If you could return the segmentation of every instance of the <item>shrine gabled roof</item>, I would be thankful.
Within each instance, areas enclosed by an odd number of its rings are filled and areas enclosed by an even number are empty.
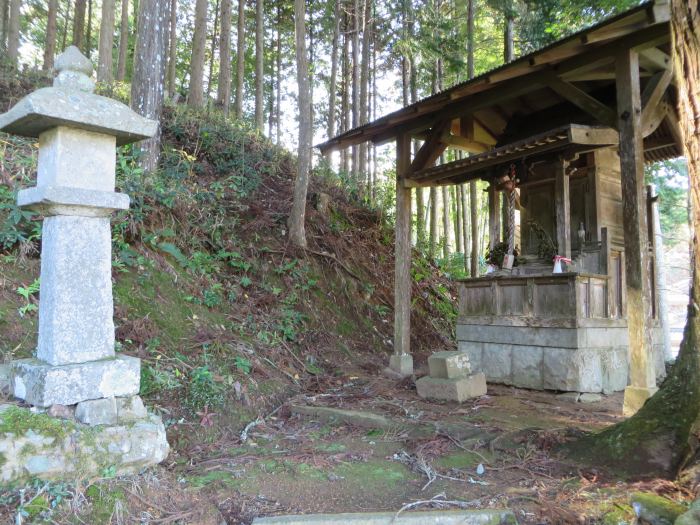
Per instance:
[[[561,105],[565,111],[570,107],[573,113],[579,109],[568,101],[561,92],[573,85],[585,94],[595,93],[591,98],[614,100],[615,56],[621,48],[633,48],[639,51],[641,76],[648,78],[669,67],[670,7],[667,0],[652,0],[497,68],[368,123],[345,132],[317,146],[324,153],[369,141],[380,144],[393,139],[400,134],[407,133],[418,136],[441,121],[452,121],[468,116],[474,120],[478,132],[490,139],[485,143],[489,148],[534,134],[531,130],[525,135],[513,134],[512,124],[518,120],[526,122],[528,115],[540,114]],[[559,122],[548,123],[550,128],[572,122],[590,124],[591,120],[572,118]],[[552,76],[565,80],[566,85],[562,86],[552,87]],[[615,118],[613,112],[601,118]],[[588,104],[584,97],[580,104]]]

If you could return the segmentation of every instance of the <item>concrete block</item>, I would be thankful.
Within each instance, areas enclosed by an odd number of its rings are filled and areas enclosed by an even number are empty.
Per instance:
[[[584,403],[597,403],[601,401],[603,399],[601,395],[596,393],[582,393],[579,398],[579,402]]]
[[[458,350],[464,353],[468,356],[472,371],[477,372],[482,371],[482,363],[483,343],[468,342],[464,341],[458,341]]]
[[[95,218],[68,216],[52,216],[44,219],[42,233],[41,278],[39,314],[39,328],[37,358],[52,365],[62,365],[92,361],[114,357],[114,345],[113,300],[111,276],[111,232],[109,218]]]
[[[113,425],[117,424],[117,404],[115,398],[103,398],[91,400],[83,401],[77,404],[75,414],[76,419],[80,422],[90,426],[103,425]]]
[[[430,377],[436,378],[451,379],[465,377],[471,373],[471,368],[468,356],[464,353],[457,351],[434,352],[428,359]]]
[[[116,398],[116,406],[118,422],[121,424],[132,422],[145,419],[148,414],[143,402],[139,395],[134,396]]]
[[[395,512],[357,513],[325,514],[290,516],[278,516],[255,518],[252,525],[517,525],[517,521],[512,511],[505,509],[487,509],[483,510],[434,511],[414,512],[404,512],[397,516]]]
[[[447,379],[428,377],[423,377],[416,381],[416,387],[419,396],[423,398],[462,402],[468,399],[485,395],[487,390],[486,383],[486,379],[484,373],[477,373],[468,377],[453,379]]]
[[[575,403],[579,401],[580,393],[578,392],[566,392],[556,396],[556,399],[559,400],[568,402]]]
[[[503,344],[515,344],[531,346],[544,346],[570,348],[576,348],[583,346],[580,340],[580,330],[575,328],[554,328],[548,327],[514,326],[487,325],[458,323],[456,329],[458,341],[467,341]]]
[[[512,384],[512,345],[508,345],[484,343],[483,349],[481,369],[489,381],[506,384]]]
[[[138,358],[121,355],[113,359],[66,365],[54,367],[35,359],[20,360],[13,363],[12,389],[14,395],[30,404],[41,407],[48,407],[54,404],[71,405],[87,400],[120,396],[129,396],[138,394],[140,385],[140,362]]]
[[[10,393],[11,387],[11,363],[0,364],[0,395],[6,395]]]
[[[514,345],[512,353],[512,380],[514,385],[523,388],[540,389],[544,389],[543,376],[543,364],[544,348],[535,346],[528,346]]]
[[[601,392],[603,388],[603,376],[601,358],[601,349],[592,349],[582,348],[577,351],[576,361],[577,361],[579,373],[579,381],[580,385],[578,389],[581,392]]]
[[[623,406],[623,415],[628,416],[634,415],[644,404],[647,400],[655,394],[658,389],[657,387],[651,388],[629,386],[625,388]]]
[[[403,377],[407,377],[413,375],[413,359],[412,355],[408,354],[391,354],[389,368]]]

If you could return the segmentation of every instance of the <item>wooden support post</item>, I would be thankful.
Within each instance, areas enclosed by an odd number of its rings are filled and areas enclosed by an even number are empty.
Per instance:
[[[395,252],[395,290],[394,305],[395,313],[394,336],[394,352],[390,360],[390,369],[402,376],[413,375],[413,361],[410,351],[410,343],[411,269],[411,190],[403,183],[410,169],[411,136],[407,134],[397,136],[396,193]]]
[[[489,245],[492,250],[500,241],[500,235],[501,231],[500,222],[501,213],[500,204],[500,193],[496,187],[495,181],[491,181],[488,188],[489,227]]]
[[[570,259],[571,257],[571,238],[570,215],[570,204],[569,177],[567,173],[568,162],[561,158],[556,166],[555,181],[555,203],[556,225],[556,239],[558,247],[558,254]]]
[[[649,268],[648,263],[648,235],[643,163],[643,140],[641,122],[641,101],[639,77],[639,57],[636,51],[626,49],[619,52],[616,58],[616,71],[618,126],[620,135],[619,148],[621,167],[621,174],[625,260],[625,274],[626,306],[629,337],[630,385],[625,391],[623,411],[625,415],[633,415],[656,390],[655,373],[652,348]]]

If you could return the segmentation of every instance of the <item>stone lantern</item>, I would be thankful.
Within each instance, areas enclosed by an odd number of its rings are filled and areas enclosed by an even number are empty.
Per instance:
[[[89,425],[119,425],[141,420],[160,425],[154,460],[160,461],[168,453],[160,419],[148,415],[138,394],[140,386],[140,359],[116,354],[113,312],[110,215],[116,210],[129,209],[129,196],[115,192],[116,147],[151,137],[156,133],[157,123],[142,117],[120,102],[93,93],[92,63],[71,45],[54,63],[57,74],[52,86],[33,92],[0,117],[0,131],[39,139],[37,186],[18,192],[17,204],[43,214],[38,341],[36,358],[15,361],[12,365],[11,387],[15,396],[36,407],[45,408],[57,405],[74,407],[76,421]]]

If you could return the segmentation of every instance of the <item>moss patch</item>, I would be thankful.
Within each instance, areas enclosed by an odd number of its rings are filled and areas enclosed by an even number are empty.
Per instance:
[[[46,414],[32,413],[30,410],[14,406],[12,406],[0,413],[0,433],[12,433],[17,436],[21,436],[25,434],[30,430],[42,435],[62,439],[71,432],[75,430],[75,425],[71,422],[52,418]]]

